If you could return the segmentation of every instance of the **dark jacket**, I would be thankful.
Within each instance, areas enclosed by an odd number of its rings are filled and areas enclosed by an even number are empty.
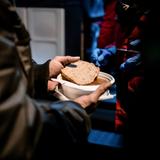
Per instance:
[[[88,115],[82,107],[76,103],[69,101],[63,101],[53,102],[42,100],[47,93],[48,69],[48,62],[42,65],[39,65],[32,62],[29,44],[30,39],[29,35],[14,10],[6,0],[0,0],[0,73],[0,159],[6,160],[11,159],[32,159],[34,154],[35,159],[38,159],[35,153],[39,153],[39,157],[47,159],[44,155],[50,156],[54,147],[54,155],[61,146],[76,144],[80,144],[86,141],[88,132],[90,128],[90,120]]]

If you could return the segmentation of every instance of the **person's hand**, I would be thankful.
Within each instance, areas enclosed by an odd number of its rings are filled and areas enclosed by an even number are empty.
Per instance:
[[[50,61],[49,66],[49,76],[50,78],[55,77],[60,73],[61,69],[65,67],[65,65],[66,65],[73,62],[77,61],[81,58],[79,57],[63,56],[56,56],[55,58]],[[48,91],[53,91],[56,87],[58,84],[59,83],[54,81],[48,80]]]
[[[92,51],[90,54],[90,61],[95,64],[96,64],[96,63],[98,60],[98,55],[100,51],[100,49],[98,48],[96,48],[93,50]]]
[[[110,57],[115,54],[117,49],[116,48],[115,46],[111,46],[113,47],[109,47],[104,49],[100,49],[98,53],[98,57],[97,64],[99,64],[99,67],[102,67],[108,64],[109,57]]]
[[[123,63],[120,65],[120,70],[123,71],[123,72],[128,70],[129,71],[130,71],[136,67],[141,64],[141,54],[138,54],[134,56],[130,58],[129,58]]]
[[[122,7],[126,12],[128,10],[130,6],[128,4],[122,3]]]
[[[85,109],[87,109],[87,107],[92,107],[90,106],[94,107],[95,105],[98,101],[98,100],[103,93],[105,93],[106,90],[110,87],[111,87],[111,83],[109,82],[105,82],[103,83],[98,87],[96,91],[91,93],[92,94],[86,95],[84,95],[75,99],[74,101],[78,103]]]
[[[135,50],[139,50],[139,49],[141,45],[141,40],[139,39],[133,39],[135,40],[131,40],[129,43],[129,48],[127,49]]]
[[[108,64],[108,59],[110,56],[110,52],[106,49],[101,49],[99,53],[97,61],[99,62],[97,62],[99,65],[99,67],[102,67]]]
[[[55,81],[49,80],[48,81],[48,91],[52,91],[55,90],[56,87],[59,83]]]
[[[76,61],[80,60],[80,57],[76,56],[78,57],[66,56],[56,56],[55,58],[50,61],[49,66],[49,77],[52,78],[50,77],[55,77],[60,73],[61,69],[63,69],[65,66],[66,65],[70,63],[76,62]]]

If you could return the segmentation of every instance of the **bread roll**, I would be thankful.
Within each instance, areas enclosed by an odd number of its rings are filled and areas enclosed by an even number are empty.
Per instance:
[[[72,63],[68,65],[64,68],[61,71],[62,77],[63,77],[67,80],[77,84],[80,85],[86,85],[92,83],[98,75],[100,70],[99,67],[97,67],[92,63],[87,62],[87,61],[80,60],[74,63]]]

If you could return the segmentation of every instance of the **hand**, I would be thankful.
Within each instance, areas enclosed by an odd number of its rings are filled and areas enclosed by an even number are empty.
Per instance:
[[[80,57],[65,56],[56,56],[55,58],[50,61],[49,66],[49,75],[50,79],[51,77],[55,77],[61,72],[61,68],[62,70],[65,66],[66,65],[70,63],[75,62],[81,59],[80,58]]]
[[[129,43],[130,45],[131,46],[135,47],[141,43],[141,40],[140,39],[136,39],[134,40]]]
[[[107,49],[101,49],[100,53],[99,51],[98,59],[99,67],[100,67],[104,66],[108,64],[108,59],[110,56],[110,51],[109,53]]]
[[[126,12],[130,6],[128,4],[122,3],[122,7]]]
[[[139,50],[139,49],[141,45],[141,40],[140,39],[137,39],[130,41],[129,45],[129,49],[134,50]]]
[[[85,109],[88,107],[92,106],[96,106],[95,105],[97,102],[100,96],[104,93],[105,93],[106,90],[110,87],[111,87],[111,83],[109,82],[105,82],[103,83],[98,87],[96,91],[91,93],[92,94],[82,96],[75,99],[74,101],[78,103]]]
[[[100,51],[100,50],[101,49],[97,48],[93,50],[92,51],[90,54],[90,61],[95,64],[96,64],[96,63],[98,59],[98,55]]]
[[[123,63],[120,65],[120,70],[123,71],[130,70],[131,71],[133,69],[137,66],[141,64],[141,54],[138,54],[134,56],[130,58],[129,58]]]
[[[98,54],[98,62],[96,63],[99,63],[99,67],[102,67],[108,64],[109,57],[110,57],[115,54],[117,50],[115,46],[113,45],[114,46],[103,49],[100,49],[99,53]]]
[[[56,86],[60,83],[54,81],[48,80],[48,91],[51,91],[55,90]]]

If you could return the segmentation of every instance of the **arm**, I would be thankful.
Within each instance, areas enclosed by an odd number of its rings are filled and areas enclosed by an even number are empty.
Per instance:
[[[27,75],[30,75],[31,65],[30,67],[31,58],[29,54],[31,54],[24,49],[29,49],[27,40],[21,44],[23,38],[21,39],[17,34],[18,40],[22,39],[17,43],[19,46],[18,48],[15,44],[15,38],[9,34],[4,34],[10,32],[14,33],[16,32],[11,25],[3,25],[6,21],[1,25],[0,34],[0,56],[1,54],[0,63],[0,159],[24,159],[22,160],[29,159],[33,156],[33,152],[38,150],[38,154],[42,153],[40,148],[42,147],[42,151],[49,149],[51,156],[53,154],[52,150],[54,147],[56,153],[60,148],[55,149],[58,146],[62,147],[65,143],[68,147],[71,144],[84,143],[87,139],[87,135],[89,131],[90,127],[90,119],[84,108],[95,102],[95,99],[90,102],[90,96],[79,97],[78,101],[72,102],[70,101],[52,102],[32,99],[28,94],[27,89],[28,91],[30,76],[28,79]],[[56,76],[59,72],[62,67],[67,64],[80,58],[67,57],[63,56],[61,57],[57,57],[49,62],[48,68],[49,66],[49,77]],[[97,89],[97,92],[93,93],[92,97],[98,98],[107,89],[104,85],[103,89],[101,88]],[[6,26],[13,29],[12,31],[6,29]],[[45,69],[43,75],[48,74],[48,69],[46,72]],[[19,55],[21,49],[22,52],[24,56]],[[25,43],[26,48],[23,48],[24,44]],[[37,71],[40,71],[37,66]],[[41,69],[44,70],[43,66]],[[37,72],[38,77],[39,73]],[[42,84],[45,85],[45,82]],[[33,74],[35,74],[36,70]]]
[[[58,83],[56,82],[51,81],[50,78],[56,78],[59,73],[60,73],[62,68],[64,68],[65,65],[76,61],[80,59],[80,57],[62,56],[57,56],[53,58],[55,59],[49,60],[45,63],[40,65],[34,62],[33,63],[33,73],[34,79],[35,93],[35,97],[38,98],[43,98],[47,97],[49,91],[53,91]]]
[[[70,144],[79,142],[87,138],[87,134],[90,128],[90,120],[87,114],[83,108],[78,104],[74,102],[66,101],[68,102],[58,102],[54,103],[48,102],[38,102],[30,98],[27,94],[27,81],[24,75],[19,62],[19,58],[15,47],[13,43],[8,39],[1,36],[0,39],[0,52],[1,56],[0,63],[0,113],[0,159],[12,157],[21,158],[25,160],[27,155],[31,156],[37,144],[41,139],[42,133],[50,131],[55,134],[50,137],[49,138],[56,142],[51,145],[56,145],[58,140],[60,144],[66,143]],[[63,139],[64,141],[60,141]]]
[[[33,68],[32,72],[33,70],[32,77],[33,75],[34,90],[35,88],[34,93],[34,97],[37,98],[47,98],[48,92],[48,88],[47,84],[48,86],[49,74],[49,63],[50,61],[49,60],[43,64],[38,64],[35,62],[31,63],[33,64]]]

